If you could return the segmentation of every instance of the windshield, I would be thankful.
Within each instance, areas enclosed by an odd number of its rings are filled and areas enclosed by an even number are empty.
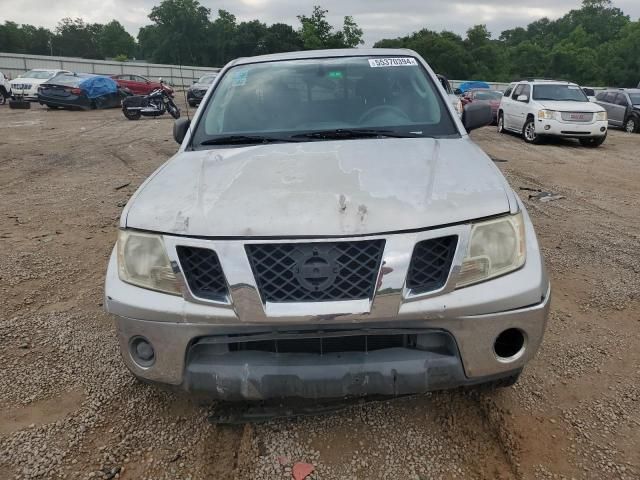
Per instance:
[[[640,105],[640,93],[629,93],[629,96],[632,104],[635,105]]]
[[[534,85],[533,90],[533,100],[567,101],[588,102],[588,99],[580,87],[575,85],[557,84],[552,84],[548,85]]]
[[[489,90],[485,91],[475,92],[474,98],[477,100],[484,100],[488,101],[495,100],[499,100],[501,99],[503,95],[501,92],[495,91],[490,91]]]
[[[375,137],[375,131],[385,131],[384,136],[438,137],[460,136],[446,106],[424,68],[412,57],[344,57],[337,58],[296,60],[240,65],[228,70],[218,84],[194,132],[193,145],[211,144],[227,136],[276,137],[286,142],[294,138],[301,141],[336,139],[319,133],[330,131],[346,134],[339,138],[355,138],[360,133]]]
[[[54,76],[54,72],[47,71],[43,71],[31,70],[22,75],[21,74],[21,78],[47,79],[51,78]]]
[[[61,73],[52,78],[48,83],[49,84],[61,85],[66,86],[78,86],[82,81],[92,77],[92,75],[78,75],[63,73]]]
[[[197,83],[210,85],[211,84],[212,84],[216,77],[216,75],[204,75],[198,79]]]

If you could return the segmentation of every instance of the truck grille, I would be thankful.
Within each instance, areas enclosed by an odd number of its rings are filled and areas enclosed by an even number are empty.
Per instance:
[[[411,289],[413,294],[419,294],[424,293],[442,288],[445,284],[450,271],[457,244],[458,236],[448,236],[439,238],[426,240],[420,242],[415,245],[411,261],[407,278],[407,288]]]
[[[367,240],[326,243],[251,244],[245,247],[263,302],[308,302],[370,299],[373,295],[385,243],[385,240]]]
[[[277,339],[241,342],[228,344],[230,351],[259,351],[275,353],[303,353],[320,355],[333,353],[350,352],[368,352],[392,348],[414,348],[416,344],[416,335],[396,334],[380,334],[378,335],[365,335],[307,338]]]
[[[561,112],[561,117],[563,121],[569,122],[584,123],[588,123],[592,122],[593,118],[593,113],[589,112]]]
[[[183,273],[193,295],[200,298],[217,301],[223,301],[227,299],[228,290],[225,278],[219,261],[217,255],[213,250],[202,248],[183,246],[179,246],[176,248]]]

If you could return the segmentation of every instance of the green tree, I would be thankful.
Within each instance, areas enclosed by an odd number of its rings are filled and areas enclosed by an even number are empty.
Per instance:
[[[314,6],[313,12],[310,16],[300,15],[297,17],[301,24],[300,34],[303,42],[304,49],[315,49],[328,48],[331,41],[332,32],[333,28],[326,19],[327,10],[323,9],[319,6]]]
[[[0,25],[0,48],[4,52],[34,54],[51,54],[51,42],[54,35],[50,30],[40,27],[24,24],[20,26],[14,22],[7,21],[2,25]]]
[[[88,24],[79,18],[74,19],[68,18],[64,18],[58,24],[56,28],[56,35],[53,43],[56,54],[68,56],[95,59],[99,59],[103,58],[100,52],[99,43],[98,39],[101,33],[103,25],[97,24]]]
[[[98,42],[101,53],[103,57],[109,57],[124,56],[128,58],[134,57],[136,48],[135,40],[124,28],[118,21],[113,20],[103,26],[98,37]]]
[[[238,28],[236,17],[228,11],[220,9],[217,18],[208,26],[207,39],[208,60],[210,64],[222,66],[230,60],[234,58],[232,50],[233,46],[233,40],[236,34],[237,26]]]
[[[159,5],[152,8],[149,18],[154,24],[156,31],[150,36],[157,42],[156,47],[144,46],[145,50],[153,50],[152,59],[157,62],[168,63],[180,63],[198,65],[202,64],[206,56],[205,50],[209,20],[210,10],[202,5],[196,0],[163,0]]]
[[[354,48],[364,43],[362,37],[364,32],[357,24],[354,19],[350,16],[345,16],[344,19],[342,33],[343,43],[345,47],[350,48]]]
[[[302,50],[304,46],[300,35],[289,25],[281,23],[277,23],[268,27],[263,41],[264,43],[265,53],[272,53],[294,51]]]
[[[311,16],[301,15],[297,17],[301,24],[299,32],[303,45],[304,49],[345,48],[353,48],[363,43],[362,37],[363,32],[351,16],[345,16],[343,23],[343,30],[335,31],[326,18],[328,11],[319,6],[314,6]]]

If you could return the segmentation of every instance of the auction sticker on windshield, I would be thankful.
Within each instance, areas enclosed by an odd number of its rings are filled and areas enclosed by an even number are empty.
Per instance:
[[[417,66],[418,64],[416,59],[411,57],[394,57],[390,58],[381,58],[369,59],[370,67],[388,67],[411,66]]]

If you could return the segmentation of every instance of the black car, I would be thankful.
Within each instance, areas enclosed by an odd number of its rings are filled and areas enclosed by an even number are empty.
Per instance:
[[[38,102],[42,105],[52,108],[62,108],[87,110],[97,108],[102,109],[120,107],[122,98],[130,94],[119,87],[117,83],[109,77],[97,75],[78,73],[61,73],[52,78],[38,88]]]
[[[190,106],[194,107],[198,105],[202,100],[209,87],[213,82],[217,76],[217,74],[206,74],[193,83],[190,87],[187,92],[187,100]]]

